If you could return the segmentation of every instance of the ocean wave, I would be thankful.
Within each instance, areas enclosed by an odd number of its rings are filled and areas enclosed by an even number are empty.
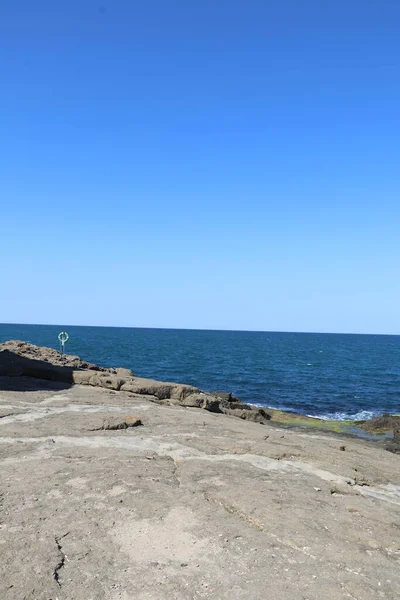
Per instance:
[[[280,405],[276,406],[268,406],[264,403],[258,403],[252,402],[251,404],[254,406],[260,407],[265,409],[278,410],[306,416],[308,417],[325,421],[345,421],[349,420],[356,421],[368,420],[375,417],[382,416],[385,411],[377,411],[361,410],[357,412],[347,412],[341,411],[315,414],[303,413],[294,408]]]
[[[339,421],[354,420],[356,421],[361,420],[368,420],[376,416],[380,416],[384,413],[377,411],[362,410],[355,413],[338,412],[322,414],[315,414],[313,415],[309,414],[306,416],[322,420],[328,420]]]
[[[293,408],[292,408],[285,406],[276,406],[268,405],[264,403],[250,402],[246,403],[259,408],[261,408],[275,410],[279,410],[281,411],[294,413],[297,411]]]

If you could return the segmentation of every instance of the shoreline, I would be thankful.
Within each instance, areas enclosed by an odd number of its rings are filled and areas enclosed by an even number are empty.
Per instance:
[[[393,431],[382,432],[377,426],[375,433],[365,431],[361,426],[368,422],[373,423],[378,417],[373,417],[367,420],[335,420],[318,418],[289,411],[269,408],[267,406],[267,410],[272,416],[273,422],[290,427],[299,427],[307,429],[316,429],[321,431],[325,431],[357,437],[368,440],[380,440],[382,441],[393,438]],[[391,418],[400,416],[396,414],[390,414]]]
[[[267,422],[285,428],[295,428],[322,431],[370,440],[391,442],[396,435],[393,430],[400,425],[400,414],[389,414],[365,420],[336,420],[310,416],[257,404],[245,403],[228,392],[206,392],[192,386],[137,377],[128,369],[103,367],[90,363],[76,356],[63,354],[49,347],[39,346],[17,340],[10,340],[0,344],[0,376],[27,376],[33,378],[56,381],[71,384],[81,384],[150,395],[156,402],[175,404],[188,407],[202,408],[211,412],[218,412],[263,424]]]

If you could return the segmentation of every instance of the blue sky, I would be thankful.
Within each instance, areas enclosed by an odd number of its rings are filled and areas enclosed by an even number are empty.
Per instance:
[[[315,0],[271,2],[264,0],[191,2],[151,0],[146,2],[73,0],[46,1],[3,2],[0,8],[0,192],[1,196],[0,245],[2,260],[0,322],[12,322],[297,331],[400,333],[400,3],[389,0],[320,2]]]

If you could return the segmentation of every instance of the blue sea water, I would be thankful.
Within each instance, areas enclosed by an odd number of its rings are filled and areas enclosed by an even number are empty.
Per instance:
[[[230,391],[245,402],[283,409],[323,418],[366,418],[386,412],[400,413],[400,336],[299,333],[222,331],[66,326],[22,325],[0,324],[0,343],[9,339],[18,339],[59,349],[57,334],[65,329],[70,335],[66,351],[103,366],[128,367],[138,376],[191,384],[208,391]]]

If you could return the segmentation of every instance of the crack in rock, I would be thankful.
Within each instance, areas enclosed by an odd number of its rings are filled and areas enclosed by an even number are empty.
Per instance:
[[[179,488],[181,485],[181,481],[177,473],[178,469],[178,464],[176,460],[172,459],[173,461],[173,465],[172,474],[176,481]]]
[[[59,587],[63,586],[62,585],[60,581],[59,571],[65,566],[66,556],[62,549],[62,545],[60,544],[60,540],[66,537],[69,533],[68,531],[67,533],[60,537],[55,536],[55,541],[57,548],[60,557],[58,562],[53,571],[53,579],[55,580]]]
[[[215,498],[210,496],[205,492],[203,495],[207,502],[213,502],[222,507],[228,513],[237,517],[250,525],[255,528],[259,531],[264,531],[264,526],[261,522],[242,511],[235,506],[231,504],[221,501]]]
[[[104,421],[102,426],[92,429],[88,430],[90,431],[115,430],[126,430],[130,428],[142,426],[143,424],[140,418],[128,416],[122,419],[120,418],[111,418]]]

